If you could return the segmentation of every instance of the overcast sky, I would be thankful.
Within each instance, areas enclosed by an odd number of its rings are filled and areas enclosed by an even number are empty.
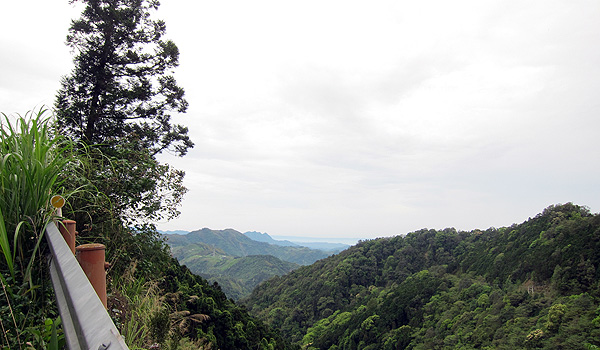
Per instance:
[[[403,234],[422,228],[482,229],[521,223],[552,204],[572,202],[600,211],[600,1],[326,1],[203,1],[164,0],[155,17],[167,21],[167,37],[175,41],[182,53],[176,75],[190,103],[189,112],[174,119],[188,126],[196,146],[182,160],[168,155],[160,159],[186,171],[185,185],[189,188],[178,219],[157,225],[163,230],[225,229],[266,232],[274,236],[330,237],[348,241]],[[43,104],[52,106],[60,77],[72,70],[72,55],[64,44],[70,19],[78,17],[80,11],[65,1],[1,1],[0,5],[0,112],[25,112]]]

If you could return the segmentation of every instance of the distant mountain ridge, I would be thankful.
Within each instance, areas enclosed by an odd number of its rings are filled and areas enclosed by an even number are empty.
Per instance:
[[[245,235],[249,238],[256,241],[263,242],[280,246],[299,246],[299,245],[290,241],[286,240],[276,240],[266,233],[263,233],[255,231],[250,231],[242,233]]]
[[[313,241],[309,241],[310,237],[296,237],[298,240],[282,240],[275,239],[268,234],[256,231],[247,231],[242,234],[255,241],[262,242],[285,247],[308,247],[306,248],[321,250],[326,252],[337,253],[350,247],[350,244],[331,242]],[[180,230],[158,230],[158,232],[164,235],[187,235],[190,231]]]
[[[188,233],[189,233],[189,231],[181,230],[170,230],[164,231],[158,230],[159,233],[164,234],[175,234],[184,235]]]
[[[307,248],[316,249],[328,252],[333,252],[337,253],[342,251],[352,246],[342,243],[319,242],[291,242],[300,246],[307,247]]]
[[[256,241],[233,229],[217,230],[212,230],[208,228],[203,229],[191,232],[186,235],[181,235],[173,234],[164,236],[171,247],[185,246],[190,244],[199,243],[209,244],[223,250],[226,254],[241,257],[251,255],[272,255],[282,260],[302,265],[307,265],[331,255],[331,253],[305,247],[295,246],[280,246],[263,242]]]
[[[254,240],[234,229],[216,230],[204,228],[184,235],[174,234],[163,235],[171,249],[172,255],[182,264],[186,265],[192,272],[210,280],[218,282],[228,297],[238,299],[249,295],[253,288],[261,282],[272,277],[286,274],[302,265],[307,265],[331,255],[331,252],[299,246],[282,246]],[[275,241],[267,235],[256,232],[253,236],[268,241]]]
[[[295,241],[285,240],[276,240],[266,233],[263,233],[255,231],[250,231],[243,234],[252,239],[257,241],[264,242],[281,246],[291,246],[308,247],[306,248],[321,250],[327,252],[337,253],[350,247],[350,245],[342,243],[318,242]]]

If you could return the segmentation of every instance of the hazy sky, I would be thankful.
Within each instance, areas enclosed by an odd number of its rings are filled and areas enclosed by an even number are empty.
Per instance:
[[[189,112],[174,119],[188,126],[196,147],[181,159],[166,155],[160,159],[186,171],[187,193],[180,218],[157,226],[166,230],[224,229],[255,230],[277,236],[338,237],[349,241],[408,233],[417,229],[454,227],[467,230],[522,222],[552,204],[568,202],[589,206],[594,213],[600,209],[600,1],[326,1],[244,1],[164,0],[155,17],[167,21],[167,37],[175,41],[182,53],[176,76],[190,103]],[[42,104],[52,105],[60,78],[72,69],[71,55],[64,43],[70,19],[78,17],[80,10],[63,1],[1,1],[0,5],[0,111],[22,113]]]

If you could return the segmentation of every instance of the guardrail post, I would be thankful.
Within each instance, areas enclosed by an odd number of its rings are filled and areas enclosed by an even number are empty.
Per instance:
[[[107,308],[106,279],[105,258],[105,247],[103,244],[94,243],[90,244],[84,244],[76,247],[76,256],[78,261],[93,287],[105,308]]]
[[[73,254],[75,254],[75,246],[76,230],[75,232],[76,226],[76,221],[70,220],[62,220],[62,223],[58,223],[59,230],[62,235],[67,243]]]

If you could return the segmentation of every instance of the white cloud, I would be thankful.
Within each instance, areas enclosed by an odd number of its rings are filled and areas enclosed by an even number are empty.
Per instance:
[[[441,228],[451,226],[467,229],[506,225],[527,219],[551,204],[569,201],[600,209],[598,186],[600,141],[595,134],[599,128],[597,92],[600,88],[600,21],[600,3],[594,0],[572,2],[472,1],[371,2],[355,1],[228,1],[220,2],[163,0],[157,16],[166,20],[168,37],[176,42],[181,52],[177,80],[186,89],[190,112],[173,119],[188,126],[196,146],[183,160],[165,156],[165,160],[186,171],[187,195],[180,219],[160,226],[167,229],[226,228],[266,231],[275,235],[372,237],[403,233],[423,227]],[[63,44],[70,15],[56,15],[46,2],[38,1],[52,22],[36,16],[28,22],[26,6],[18,5],[11,25],[20,31],[1,30],[0,43],[14,52],[14,57],[1,56],[0,106],[19,112],[44,99],[52,103],[59,77],[69,71],[68,49]]]

